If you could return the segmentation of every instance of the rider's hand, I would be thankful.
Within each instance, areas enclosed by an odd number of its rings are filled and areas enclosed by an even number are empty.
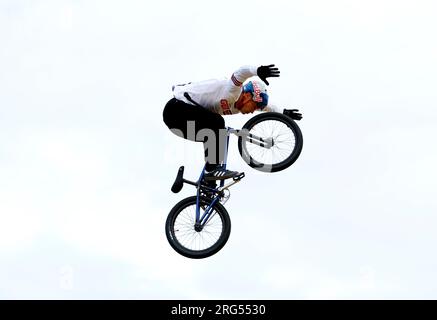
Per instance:
[[[257,76],[268,85],[269,85],[269,83],[266,79],[266,78],[271,77],[279,77],[280,72],[278,68],[274,68],[275,65],[273,64],[266,66],[261,66],[257,68]]]
[[[302,118],[302,114],[297,112],[300,110],[296,109],[284,109],[283,112],[283,114],[295,120],[301,120]]]

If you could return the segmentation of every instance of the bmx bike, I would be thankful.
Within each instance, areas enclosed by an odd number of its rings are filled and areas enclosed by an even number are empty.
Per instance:
[[[183,199],[174,206],[167,217],[165,228],[167,239],[174,250],[185,257],[196,259],[205,258],[217,253],[227,243],[231,230],[231,221],[228,213],[224,206],[230,197],[229,188],[243,179],[245,175],[244,172],[226,182],[222,179],[218,187],[213,187],[204,181],[205,166],[196,182],[183,179],[184,167],[181,165],[171,189],[175,194],[182,190],[184,183],[195,186],[197,190],[196,195]],[[238,150],[245,162],[251,167],[257,170],[267,172],[275,172],[283,170],[292,165],[300,155],[303,145],[302,131],[293,119],[283,114],[274,112],[264,112],[249,119],[240,130],[227,127],[226,144],[224,160],[222,166],[226,168],[229,143],[229,138],[232,133],[238,136]]]

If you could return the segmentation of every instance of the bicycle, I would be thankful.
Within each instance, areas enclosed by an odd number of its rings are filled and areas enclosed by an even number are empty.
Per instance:
[[[180,192],[183,187],[184,183],[195,186],[197,190],[196,195],[183,199],[174,206],[167,217],[165,228],[167,239],[174,250],[185,257],[196,259],[209,257],[223,248],[229,238],[231,230],[231,221],[228,213],[224,206],[230,197],[229,188],[243,179],[246,174],[242,173],[232,178],[232,181],[225,184],[225,180],[221,180],[219,187],[213,188],[204,182],[205,166],[200,174],[199,179],[195,182],[183,178],[184,166],[180,166],[171,190],[175,193]],[[240,130],[227,127],[226,146],[223,166],[226,168],[230,134],[235,134],[238,138],[238,151],[247,164],[254,169],[266,172],[275,172],[283,170],[292,165],[300,155],[303,145],[303,140],[300,128],[292,118],[280,113],[272,112],[267,112],[257,115],[248,120]]]

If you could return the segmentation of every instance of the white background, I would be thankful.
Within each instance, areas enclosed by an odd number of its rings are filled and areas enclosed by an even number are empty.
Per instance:
[[[437,128],[437,76],[436,5],[434,1],[339,1],[157,1],[0,1],[0,299],[372,299],[437,298],[436,246]],[[184,258],[171,249],[164,235],[165,218],[174,204],[195,191],[187,185],[179,195],[169,192],[179,165],[186,165],[186,178],[196,179],[203,162],[203,146],[172,135],[162,121],[162,108],[170,97],[172,84],[230,76],[241,64],[263,65],[274,63],[281,69],[281,77],[270,81],[269,93],[277,106],[300,108],[305,118],[299,123],[304,136],[304,149],[298,161],[283,173],[261,174],[248,167],[239,156],[234,138],[229,159],[230,168],[247,172],[243,182],[233,187],[231,200],[226,205],[232,220],[232,234],[226,246],[215,256],[199,261]],[[241,127],[250,116],[226,116],[227,125]]]

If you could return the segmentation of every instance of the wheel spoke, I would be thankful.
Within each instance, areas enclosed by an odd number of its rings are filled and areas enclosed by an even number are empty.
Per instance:
[[[245,148],[248,156],[257,163],[268,165],[273,165],[282,162],[292,155],[296,145],[294,132],[284,122],[277,120],[266,120],[254,125],[249,132],[263,139],[273,138],[274,145],[269,149],[250,142],[246,139],[245,144]]]
[[[195,228],[196,204],[191,204],[180,211],[175,220],[173,225],[174,235],[175,238],[178,243],[187,249],[193,251],[200,251],[205,250],[213,246],[220,238],[223,232],[224,225],[221,216],[217,210],[213,209],[207,222],[201,231],[196,231]]]

